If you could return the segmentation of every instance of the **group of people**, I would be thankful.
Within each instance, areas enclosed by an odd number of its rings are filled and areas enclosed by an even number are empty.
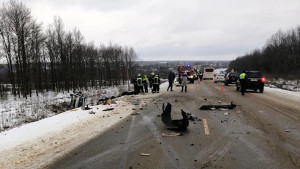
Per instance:
[[[159,91],[160,79],[159,74],[154,74],[154,72],[153,71],[148,79],[148,77],[147,75],[141,76],[143,75],[139,74],[136,76],[135,76],[133,81],[134,85],[134,91],[137,93],[148,93],[148,85],[153,93],[159,93]]]
[[[135,76],[133,81],[134,85],[134,89],[135,93],[148,93],[148,87],[151,89],[152,93],[159,93],[160,87],[160,79],[159,74],[154,74],[154,72],[153,71],[148,79],[148,76],[147,75],[141,76],[143,75],[139,74],[136,76]],[[167,89],[167,91],[173,91],[173,87],[176,76],[174,72],[170,71],[168,78],[169,85]],[[179,79],[180,82],[182,87],[181,92],[183,92],[183,89],[186,93],[187,91],[188,77],[186,71],[183,76]],[[241,92],[243,96],[245,92],[245,90],[246,81],[247,75],[245,73],[245,71],[242,73],[241,73],[239,78],[241,83]],[[203,75],[204,74],[200,71],[201,72],[197,72],[197,76],[200,81],[202,81]]]
[[[186,93],[187,92],[188,76],[186,71],[183,76],[179,78],[179,80],[181,84],[182,88],[181,92],[183,92],[184,89]],[[168,88],[167,89],[168,92],[170,88],[172,92],[173,90],[173,85],[175,78],[176,77],[174,72],[171,71],[169,74],[168,78],[169,84]],[[197,77],[198,77],[200,81],[202,81],[203,75],[204,74],[200,71],[201,72],[197,72]]]
[[[154,93],[159,93],[160,87],[160,79],[159,74],[155,74],[153,71],[149,77],[145,74],[142,77],[141,73],[134,77],[133,81],[135,94],[136,93],[148,93],[148,89],[149,87],[153,94]],[[170,71],[168,78],[169,85],[167,89],[167,91],[173,91],[173,87],[175,78],[176,76],[174,72]],[[187,91],[187,89],[188,79],[186,71],[183,76],[179,79],[182,86],[182,88],[181,92],[183,92],[184,89],[186,93]],[[203,78],[202,72],[198,72],[197,75],[202,82],[202,76]]]

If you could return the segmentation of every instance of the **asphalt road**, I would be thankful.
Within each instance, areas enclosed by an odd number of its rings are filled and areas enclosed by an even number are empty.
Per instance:
[[[73,151],[48,167],[57,169],[95,168],[115,169],[132,168],[150,169],[159,168],[238,168],[249,169],[256,168],[265,169],[300,168],[300,100],[266,91],[262,93],[247,92],[245,96],[236,91],[234,86],[224,86],[224,92],[221,92],[221,83],[213,84],[208,81],[204,81],[199,84],[188,84],[188,92],[180,92],[181,88],[176,86],[173,92],[166,92],[164,87],[160,94],[152,94],[130,97],[130,101],[135,104],[140,115],[131,116],[114,127]],[[191,121],[187,131],[181,132],[184,136],[163,137],[162,133],[173,132],[166,129],[161,121],[162,103],[171,102],[173,119],[181,119],[181,109],[203,120],[199,121]],[[200,106],[207,104],[228,104],[232,101],[238,106],[231,110],[199,110]],[[140,153],[152,154],[149,156],[141,156]]]

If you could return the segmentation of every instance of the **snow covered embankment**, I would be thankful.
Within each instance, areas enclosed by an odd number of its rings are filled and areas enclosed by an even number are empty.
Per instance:
[[[274,79],[268,79],[265,85],[271,88],[276,88],[292,91],[296,92],[300,92],[300,80],[285,80],[281,78],[277,79],[278,80]]]
[[[65,154],[103,132],[131,114],[134,106],[127,102],[117,101],[118,104],[93,106],[91,110],[87,110],[76,109],[76,111],[68,111],[52,117],[28,124],[0,133],[0,151],[1,155],[0,160],[0,168],[10,169],[11,168],[40,168],[44,167]],[[107,108],[115,108],[111,111],[101,111]],[[97,112],[94,114],[89,114],[90,111]]]
[[[14,97],[14,96],[8,93],[7,99],[0,100],[0,132],[4,130],[8,130],[15,127],[28,123],[36,121],[53,116],[66,111],[67,106],[70,102],[71,98],[70,97],[70,93],[66,92],[47,92],[43,93],[40,93],[39,96],[33,95],[27,99]],[[94,103],[94,106],[98,100],[102,98],[114,96],[118,96],[120,92],[124,90],[128,86],[121,86],[117,87],[113,87],[102,89],[90,89],[86,91],[82,91],[84,96],[87,98],[87,103]]]

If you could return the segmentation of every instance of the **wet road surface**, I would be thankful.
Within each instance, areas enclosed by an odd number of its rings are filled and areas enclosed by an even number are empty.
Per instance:
[[[49,168],[73,168],[103,168],[107,169],[124,168],[140,168],[144,169],[163,168],[247,168],[275,169],[288,168],[300,168],[300,101],[273,93],[267,90],[263,93],[248,92],[243,96],[235,90],[235,86],[223,86],[225,92],[221,92],[222,83],[213,84],[209,81],[202,82],[188,85],[188,92],[180,92],[181,87],[174,87],[174,91],[166,93],[166,88],[162,88],[160,94],[150,94],[131,97],[129,101],[136,105],[136,112],[140,112],[140,115],[134,115],[127,118],[103,134],[91,140],[87,143],[76,149],[48,167]],[[181,109],[201,119],[201,121],[191,121],[187,131],[182,131],[183,136],[163,137],[162,133],[179,132],[167,130],[161,121],[162,103],[172,103],[172,119],[181,119]],[[213,104],[230,104],[231,101],[238,106],[231,110],[198,110],[202,105]],[[141,156],[140,153],[152,154],[149,156]]]

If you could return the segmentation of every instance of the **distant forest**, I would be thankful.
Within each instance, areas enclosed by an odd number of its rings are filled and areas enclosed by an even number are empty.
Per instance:
[[[242,72],[244,70],[259,70],[273,78],[300,79],[300,25],[298,27],[285,32],[279,31],[273,35],[271,37],[266,43],[262,49],[257,49],[240,57],[229,63],[228,71],[232,69]]]
[[[37,96],[39,92],[52,91],[58,91],[81,90],[91,87],[97,87],[125,84],[132,76],[134,68],[134,61],[137,60],[137,56],[133,48],[114,44],[95,46],[92,42],[86,43],[83,36],[79,30],[75,28],[73,31],[65,31],[63,21],[58,17],[54,17],[53,23],[44,30],[42,24],[37,22],[33,17],[30,10],[20,1],[12,0],[3,4],[0,8],[0,60],[5,63],[0,66],[0,68],[6,72],[0,71],[0,97],[6,90],[10,90],[14,95],[20,97],[26,97],[31,96],[34,92]]]

